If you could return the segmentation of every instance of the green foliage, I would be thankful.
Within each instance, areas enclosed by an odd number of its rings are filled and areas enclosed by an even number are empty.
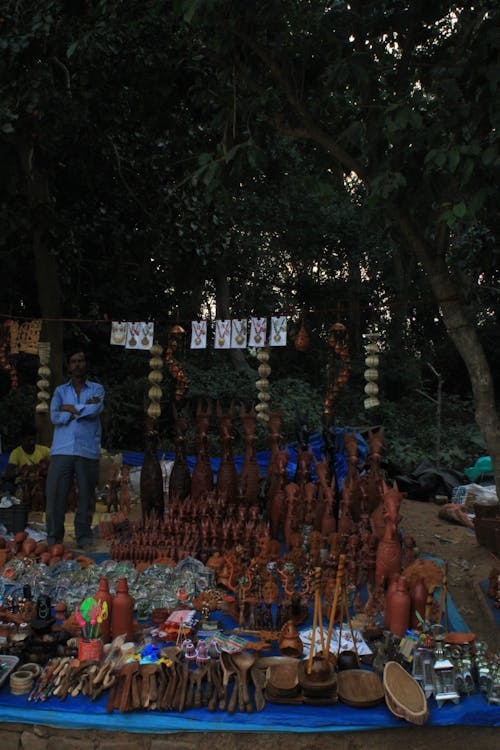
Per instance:
[[[430,402],[424,397],[417,393],[394,402],[383,399],[377,414],[385,428],[386,444],[386,457],[394,466],[396,473],[411,472],[424,458],[436,464],[436,440],[437,436],[436,415],[436,405]],[[442,406],[439,466],[462,471],[465,467],[474,463],[477,457],[485,452],[484,442],[474,421],[472,400],[444,394]]]
[[[34,386],[24,385],[14,390],[10,390],[0,401],[0,421],[3,452],[10,451],[18,445],[22,436],[23,425],[34,424],[34,411],[36,403],[36,390]]]

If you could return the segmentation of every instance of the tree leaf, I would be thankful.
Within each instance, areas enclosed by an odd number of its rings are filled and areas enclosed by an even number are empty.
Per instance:
[[[73,42],[68,46],[68,47],[66,51],[66,59],[70,59],[78,47],[79,42],[78,40]]]
[[[454,205],[452,209],[453,215],[459,218],[463,218],[465,215],[467,211],[466,206],[464,202],[460,202],[460,203]]]

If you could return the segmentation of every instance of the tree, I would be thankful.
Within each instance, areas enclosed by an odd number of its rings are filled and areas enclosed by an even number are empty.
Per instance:
[[[497,139],[500,114],[498,4],[492,0],[481,0],[468,8],[445,2],[350,1],[254,3],[192,0],[183,4],[186,19],[200,22],[196,28],[207,56],[218,70],[238,69],[240,119],[254,116],[254,121],[271,127],[291,138],[308,140],[322,149],[343,172],[346,179],[359,179],[390,228],[410,250],[425,273],[446,331],[462,358],[469,373],[475,405],[475,416],[494,464],[496,484],[500,489],[500,425],[496,408],[493,377],[481,341],[482,321],[471,315],[463,293],[463,280],[456,272],[457,238],[465,229],[479,223],[490,226],[500,161]],[[481,284],[481,270],[476,268],[476,276],[469,281],[474,288]]]

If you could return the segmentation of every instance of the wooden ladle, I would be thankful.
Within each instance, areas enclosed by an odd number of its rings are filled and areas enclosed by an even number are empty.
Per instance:
[[[221,710],[226,710],[231,714],[235,712],[236,708],[236,703],[238,695],[238,683],[239,673],[231,658],[230,654],[221,651],[220,660],[221,666],[223,670],[223,676],[224,696],[219,706]],[[235,680],[232,693],[229,701],[227,701],[229,680],[231,676],[235,676]],[[221,707],[223,704],[224,708]]]
[[[239,674],[239,683],[242,694],[242,698],[243,704],[247,712],[253,712],[253,707],[249,695],[247,682],[248,672],[256,661],[256,654],[248,651],[242,651],[237,653],[232,654],[231,659]]]

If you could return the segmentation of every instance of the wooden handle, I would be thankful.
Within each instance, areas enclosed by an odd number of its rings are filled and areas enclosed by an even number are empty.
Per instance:
[[[335,615],[337,607],[339,594],[342,586],[342,581],[344,573],[344,569],[346,554],[341,554],[339,558],[338,568],[337,569],[336,582],[333,601],[331,610],[327,635],[326,650],[326,654],[328,655],[330,650],[331,638],[335,619]]]

